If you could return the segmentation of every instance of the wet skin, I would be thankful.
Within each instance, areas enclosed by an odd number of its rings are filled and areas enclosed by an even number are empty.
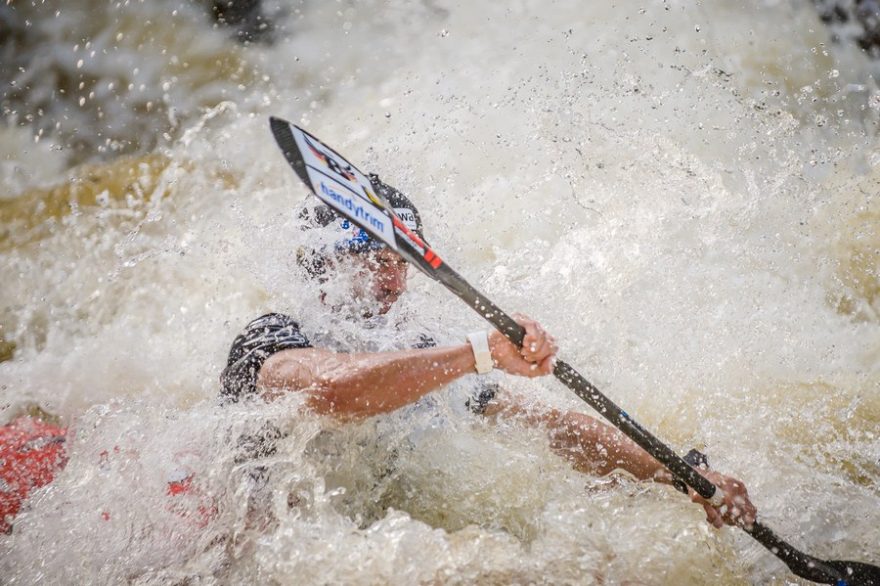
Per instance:
[[[407,289],[408,263],[399,255],[389,248],[383,248],[379,250],[355,255],[355,262],[360,265],[353,288],[353,295],[357,300],[365,299],[377,302],[379,306],[379,314],[386,314]]]

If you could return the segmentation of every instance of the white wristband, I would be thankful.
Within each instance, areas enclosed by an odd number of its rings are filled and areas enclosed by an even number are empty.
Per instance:
[[[471,346],[475,360],[475,367],[478,374],[485,374],[490,372],[494,369],[494,364],[488,342],[488,334],[484,331],[467,334],[467,339]]]

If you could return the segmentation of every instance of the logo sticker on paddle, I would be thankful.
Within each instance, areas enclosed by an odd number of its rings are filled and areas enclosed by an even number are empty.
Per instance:
[[[350,218],[372,236],[380,240],[393,249],[398,250],[392,218],[384,211],[381,203],[374,193],[369,178],[343,157],[312,135],[300,128],[283,120],[273,117],[270,121],[273,133],[286,158],[314,194],[345,217]]]

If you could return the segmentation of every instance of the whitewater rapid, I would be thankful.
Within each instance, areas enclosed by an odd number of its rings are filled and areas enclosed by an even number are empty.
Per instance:
[[[462,409],[467,380],[434,395],[426,404],[356,425],[339,426],[302,412],[296,395],[272,405],[217,406],[218,378],[233,338],[249,320],[272,309],[296,315],[312,337],[331,329],[352,348],[403,348],[421,331],[451,343],[485,324],[441,287],[412,271],[410,291],[384,322],[367,331],[322,312],[317,286],[297,272],[294,250],[307,240],[294,215],[307,195],[270,138],[268,115],[284,116],[306,128],[414,199],[424,219],[426,236],[447,262],[503,308],[539,318],[560,342],[560,354],[635,418],[682,453],[699,446],[716,467],[744,479],[764,521],[793,544],[819,557],[880,562],[880,280],[878,276],[878,95],[874,64],[851,45],[835,44],[809,4],[766,0],[644,3],[393,1],[264,3],[276,22],[274,43],[242,46],[212,23],[200,3],[78,0],[59,7],[17,6],[39,33],[20,62],[16,99],[7,87],[0,131],[0,335],[12,358],[0,363],[0,404],[5,419],[24,403],[36,402],[71,425],[70,462],[54,483],[35,494],[10,535],[0,537],[0,574],[6,584],[87,583],[471,584],[800,584],[774,557],[737,529],[709,529],[699,509],[669,488],[579,475],[550,451],[542,432],[507,423],[492,426]],[[288,432],[272,458],[267,502],[275,522],[254,528],[246,512],[252,463],[239,457],[237,439],[268,422]],[[516,391],[561,408],[587,409],[557,382],[498,378]],[[198,493],[175,501],[166,494],[167,481],[194,472]]]

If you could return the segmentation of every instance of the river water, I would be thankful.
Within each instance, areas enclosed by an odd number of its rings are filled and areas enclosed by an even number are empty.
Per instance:
[[[422,331],[449,343],[482,326],[478,317],[434,282],[413,273],[408,296],[369,330],[328,316],[315,286],[297,272],[293,251],[306,240],[294,217],[306,194],[267,131],[269,114],[299,122],[360,165],[411,195],[426,221],[426,236],[450,264],[504,308],[537,316],[560,341],[561,355],[637,419],[683,453],[695,445],[708,453],[713,466],[744,479],[764,521],[797,546],[820,557],[880,562],[880,337],[878,92],[875,65],[849,43],[835,44],[810,4],[783,0],[633,3],[396,1],[264,3],[274,43],[243,46],[211,22],[203,2],[75,0],[61,4],[14,2],[3,15],[17,42],[7,54],[0,147],[0,265],[1,403],[6,420],[25,403],[38,403],[71,425],[70,462],[53,484],[35,493],[10,535],[0,537],[0,574],[4,583],[551,584],[796,584],[783,565],[739,530],[708,528],[699,509],[668,488],[580,475],[550,451],[542,432],[507,422],[489,426],[460,406],[473,381],[463,380],[412,409],[354,425],[337,426],[303,412],[295,395],[271,405],[217,406],[218,380],[231,340],[248,320],[270,309],[296,314],[312,337],[332,332],[352,348],[401,349]],[[264,489],[253,488],[256,462],[242,457],[237,438],[263,429],[267,421],[286,431],[276,454],[261,462],[271,473]],[[557,407],[590,411],[556,381],[500,379],[507,387]],[[193,491],[169,496],[168,481],[192,475]]]

